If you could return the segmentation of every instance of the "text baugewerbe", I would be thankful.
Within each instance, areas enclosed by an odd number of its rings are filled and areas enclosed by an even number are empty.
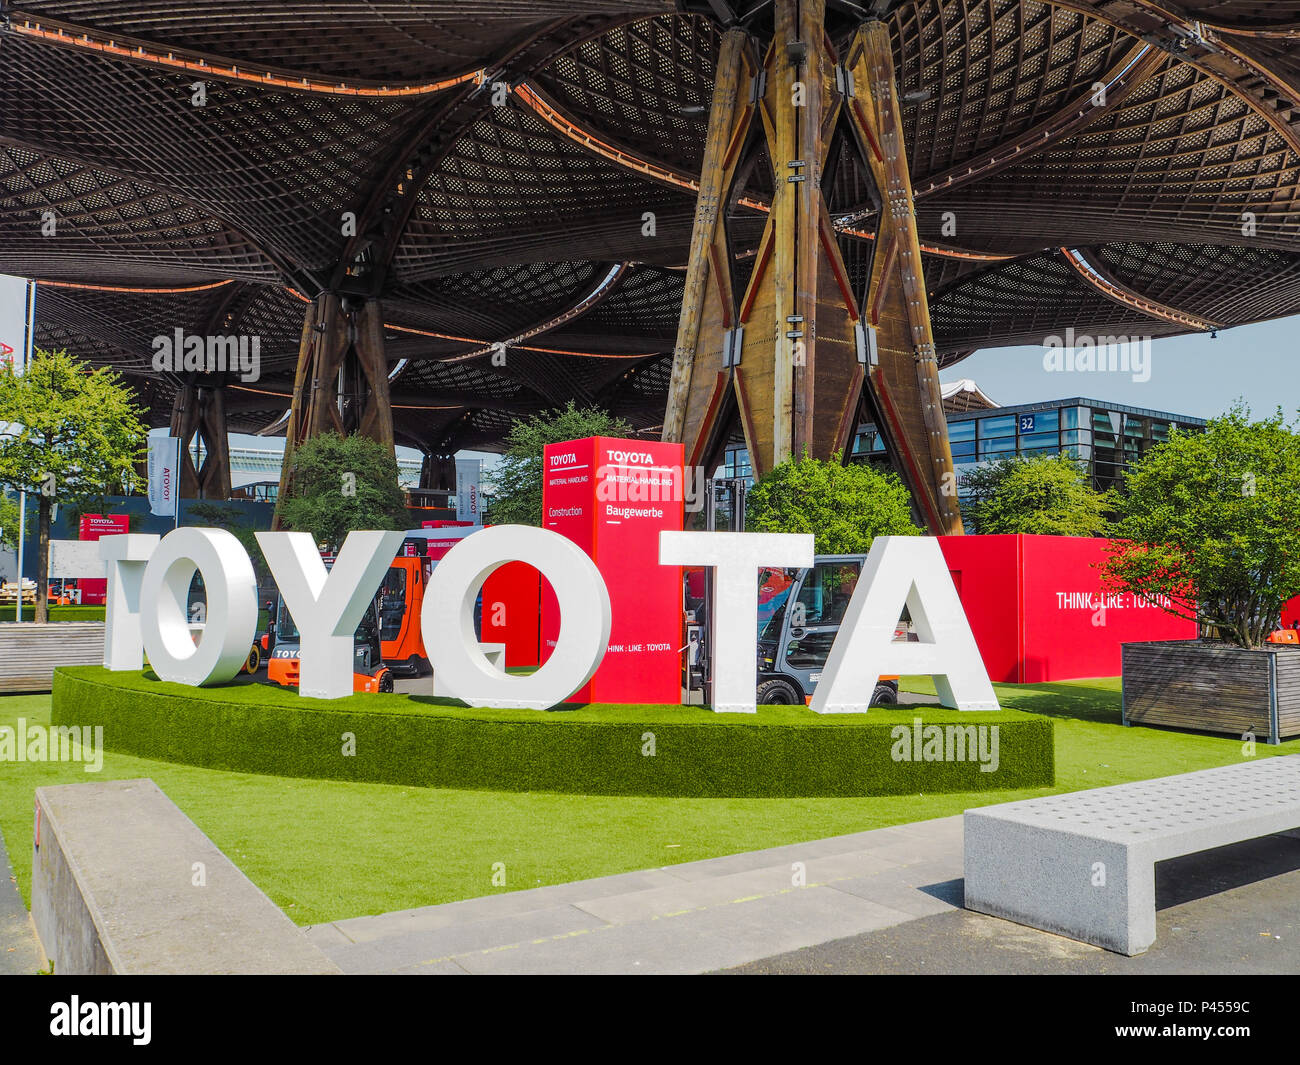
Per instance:
[[[454,546],[433,570],[420,617],[423,641],[441,689],[474,706],[548,708],[563,701],[592,677],[606,652],[612,623],[609,593],[595,564],[576,544],[546,529],[506,525],[477,531]],[[165,536],[129,534],[99,540],[108,578],[104,664],[109,670],[140,670],[144,653],[160,679],[195,686],[225,684],[237,674],[257,633],[257,590],[251,560],[236,538],[222,529],[181,528]],[[865,712],[879,675],[932,674],[942,703],[965,710],[996,709],[998,705],[937,542],[925,537],[880,537],[874,541],[810,705],[821,713]],[[402,532],[352,531],[328,572],[309,533],[257,532],[258,542],[301,635],[300,695],[335,699],[352,694],[353,635],[403,539]],[[711,532],[662,532],[659,562],[666,566],[700,566],[714,569],[714,711],[754,713],[758,572],[763,567],[803,567],[813,565],[813,536]],[[516,559],[539,569],[555,592],[562,621],[553,653],[537,671],[527,676],[506,674],[487,662],[474,634],[474,606],[480,587],[494,570]],[[202,572],[207,598],[205,633],[196,646],[185,608],[194,571]],[[892,634],[906,604],[919,641],[895,642]]]

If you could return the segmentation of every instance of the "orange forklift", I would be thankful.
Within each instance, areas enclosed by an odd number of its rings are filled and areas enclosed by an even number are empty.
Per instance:
[[[267,655],[267,673],[269,681],[288,687],[297,687],[300,679],[301,638],[295,622],[281,595],[266,604],[269,620],[267,633],[263,635],[260,642]],[[380,639],[380,617],[381,589],[368,605],[354,636],[353,688],[355,693],[391,693],[394,689],[394,675],[383,663]],[[328,569],[335,559],[327,556],[324,560]]]
[[[355,644],[354,691],[393,691],[394,676],[416,677],[430,674],[431,666],[422,641],[420,621],[424,597],[433,568],[456,542],[478,530],[475,526],[411,530],[389,568],[357,631]],[[281,598],[276,605],[266,604],[273,621],[261,643],[268,656],[268,677],[285,686],[298,685],[299,633]],[[334,561],[326,557],[327,568]]]
[[[384,664],[380,653],[378,595],[368,606],[354,636],[353,687],[354,693],[390,692],[394,690],[394,675]],[[300,636],[296,625],[281,596],[276,603],[271,631],[264,639],[270,646],[267,668],[268,680],[286,687],[298,687],[300,676],[299,666],[301,650]]]
[[[425,592],[434,562],[424,557],[399,555],[390,566],[380,587],[378,598],[379,632],[383,662],[395,673],[405,676],[423,676],[431,672],[431,666],[422,641],[420,619]]]
[[[461,539],[478,531],[480,526],[458,525],[409,531],[379,590],[379,630],[383,661],[396,675],[412,677],[428,675],[433,670],[422,639],[420,620],[424,599],[431,574],[440,559]]]

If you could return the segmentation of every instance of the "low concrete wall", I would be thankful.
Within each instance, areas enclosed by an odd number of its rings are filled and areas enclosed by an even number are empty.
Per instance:
[[[330,974],[340,970],[148,779],[37,788],[31,916],[56,974]]]
[[[10,622],[0,624],[0,693],[15,692],[51,691],[54,667],[64,665],[89,665],[102,664],[104,659],[104,622],[59,622],[43,624]]]

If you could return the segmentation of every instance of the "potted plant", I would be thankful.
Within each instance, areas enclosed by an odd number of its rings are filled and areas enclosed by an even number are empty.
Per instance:
[[[1200,432],[1172,432],[1168,442],[1153,448],[1129,470],[1117,508],[1116,539],[1103,566],[1104,580],[1110,591],[1127,591],[1168,612],[1198,621],[1203,637],[1197,640],[1124,644],[1123,652],[1123,715],[1125,724],[1157,725],[1269,738],[1271,743],[1300,733],[1300,647],[1267,642],[1288,599],[1300,592],[1300,438],[1279,412],[1264,421],[1252,421],[1249,409],[1239,402]]]

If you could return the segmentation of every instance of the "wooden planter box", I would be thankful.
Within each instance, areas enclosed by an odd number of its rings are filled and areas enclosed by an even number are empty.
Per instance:
[[[1158,726],[1241,736],[1248,732],[1272,745],[1300,734],[1300,647],[1281,645],[1249,650],[1219,642],[1190,640],[1122,644],[1122,716],[1124,725]]]
[[[54,667],[61,665],[84,665],[103,664],[105,622],[61,622],[42,624],[28,623],[0,623],[0,693],[51,691]]]

